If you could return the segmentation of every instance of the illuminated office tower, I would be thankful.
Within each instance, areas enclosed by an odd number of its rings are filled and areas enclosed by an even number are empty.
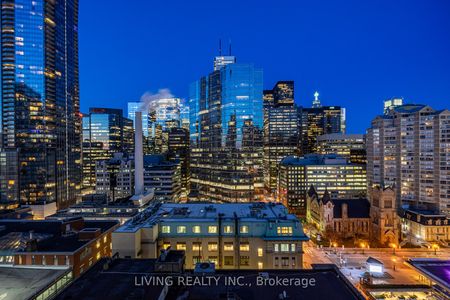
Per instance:
[[[449,169],[450,161],[450,111],[446,109],[437,111],[426,105],[407,104],[392,108],[387,115],[377,116],[372,122],[371,126],[367,131],[367,148],[368,162],[367,167],[369,194],[371,189],[377,186],[382,188],[393,187],[396,193],[397,207],[401,209],[411,209],[436,213],[450,214],[450,173]]]
[[[250,64],[227,63],[219,66],[215,64],[215,71],[210,74],[191,84],[189,102],[190,108],[191,180],[191,186],[201,199],[229,202],[244,202],[253,200],[263,187],[262,160],[263,99],[262,82],[262,69],[257,68]]]
[[[122,116],[123,112],[121,109],[99,108],[90,108],[89,114],[83,116],[82,148],[83,166],[83,189],[96,187],[96,174],[95,170],[97,162],[101,160],[108,160],[112,158],[115,153],[119,153],[132,154],[134,150],[134,140],[133,129],[131,120]]]
[[[2,70],[0,80],[0,203],[0,209],[19,203],[33,205],[32,210],[41,218],[44,211],[53,211],[57,208],[64,208],[74,203],[79,195],[81,183],[80,139],[81,119],[79,111],[78,40],[78,0],[62,0],[58,1],[42,0],[27,1],[23,0],[4,0],[1,6],[1,38],[0,55],[2,62]]]
[[[317,138],[317,148],[319,154],[337,154],[347,158],[350,162],[355,163],[366,164],[366,156],[365,139],[365,135],[361,134],[347,134],[336,133],[332,134],[328,134],[322,135]]]
[[[278,194],[279,201],[286,205],[291,212],[301,216],[305,216],[306,210],[306,200],[307,192],[312,185],[321,198],[327,189],[333,198],[341,198],[343,199],[365,197],[367,185],[366,178],[366,169],[364,165],[349,163],[346,158],[333,154],[323,155],[313,154],[309,154],[302,157],[290,156],[285,158],[281,161],[278,179]]]
[[[315,98],[313,101],[313,107],[311,108],[300,107],[299,111],[301,127],[301,144],[300,149],[302,154],[317,153],[318,149],[317,144],[317,138],[323,134],[340,133],[345,133],[346,129],[346,115],[345,108],[341,108],[340,106],[322,106],[317,92],[314,94]]]
[[[179,161],[181,174],[181,198],[186,199],[190,191],[190,160],[189,137],[189,131],[184,128],[171,128],[168,132],[168,156],[169,160],[174,161]]]
[[[152,100],[147,106],[147,111],[144,111],[142,116],[143,130],[147,146],[150,153],[154,154],[165,153],[167,150],[167,142],[168,130],[173,127],[181,127],[179,126],[189,127],[188,122],[189,110],[181,103],[181,98],[160,98]],[[130,119],[134,121],[135,112],[142,106],[142,102],[128,102],[128,115]]]
[[[128,102],[127,106],[128,110],[127,113],[128,118],[132,120],[133,122],[133,129],[135,126],[135,115],[138,110],[139,112],[139,109],[142,104],[141,102]],[[142,111],[142,127],[145,138],[149,136],[149,116],[148,112],[144,111],[143,113]]]
[[[182,103],[181,105],[180,103],[180,125],[183,129],[184,128],[189,131],[189,107],[188,103],[187,105]]]
[[[264,90],[264,156],[263,160],[264,172],[264,182],[266,190],[272,193],[276,193],[278,171],[280,160],[285,157],[296,154],[298,150],[299,132],[299,122],[297,108],[294,104],[294,81],[279,81],[272,90]]]

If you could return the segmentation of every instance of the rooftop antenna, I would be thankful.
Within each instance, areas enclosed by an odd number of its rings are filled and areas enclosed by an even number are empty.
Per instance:
[[[231,43],[231,39],[229,39],[229,56],[233,55],[232,54],[232,50],[231,52],[232,48]]]
[[[222,50],[221,39],[219,39],[219,56],[222,56]]]

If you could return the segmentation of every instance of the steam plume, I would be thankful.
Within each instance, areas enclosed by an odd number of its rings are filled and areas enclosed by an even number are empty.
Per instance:
[[[153,94],[149,92],[147,92],[142,95],[140,100],[141,104],[137,111],[146,112],[153,106],[153,103],[157,100],[161,99],[174,98],[169,89],[165,88],[163,89],[159,89],[157,93]]]

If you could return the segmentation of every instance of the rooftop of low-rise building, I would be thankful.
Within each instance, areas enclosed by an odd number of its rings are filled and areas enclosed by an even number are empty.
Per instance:
[[[118,232],[133,232],[142,227],[150,227],[159,222],[208,222],[206,221],[216,222],[219,218],[224,221],[238,219],[241,221],[288,221],[300,223],[299,219],[294,214],[289,214],[285,206],[280,203],[265,203],[261,202],[247,203],[215,203],[202,202],[198,203],[155,203],[140,214],[135,217],[116,230]]]
[[[416,209],[412,208],[402,210],[400,215],[405,219],[413,221],[419,223],[423,225],[430,225],[434,226],[439,225],[450,225],[450,219],[445,214],[441,214],[435,211]]]
[[[47,289],[51,285],[64,276],[68,274],[71,279],[70,273],[70,269],[41,268],[36,267],[32,268],[0,266],[0,296],[2,300],[33,299]]]
[[[446,295],[450,297],[450,260],[445,260],[430,258],[412,258],[407,261],[407,264],[411,266],[420,273],[427,278],[433,282],[437,283],[441,289]]]
[[[79,232],[88,229],[97,229],[102,233],[113,229],[118,225],[118,221],[88,221],[81,218],[73,218],[65,220],[0,220],[0,252],[5,253],[13,254],[17,252],[73,252],[91,241],[93,239],[86,239],[79,236]]]
[[[196,273],[191,271],[180,274],[168,273],[155,273],[155,266],[156,260],[152,259],[102,259],[73,283],[64,291],[55,298],[60,300],[73,299],[163,299],[167,300],[186,299],[208,300],[213,299],[243,299],[248,300],[259,299],[313,299],[318,300],[327,299],[343,300],[364,299],[361,295],[334,265],[313,265],[313,269],[291,270],[267,270],[263,272],[259,270],[222,270],[209,273]],[[233,281],[239,278],[241,285],[226,282],[230,277]],[[267,279],[264,284],[257,285],[257,277]],[[197,279],[200,284],[192,285],[186,284],[188,279],[193,281]],[[152,278],[161,279],[159,283],[146,284],[146,280],[151,283]],[[278,279],[283,281],[287,284],[269,284]],[[213,275],[218,280],[207,280]],[[164,281],[168,277],[171,281]],[[173,283],[165,285],[166,282]]]

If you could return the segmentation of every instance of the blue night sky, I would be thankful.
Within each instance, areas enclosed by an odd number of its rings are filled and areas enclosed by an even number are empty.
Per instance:
[[[168,88],[178,97],[187,98],[189,84],[212,70],[214,56],[218,54],[218,40],[222,39],[223,49],[227,49],[228,39],[232,41],[232,50],[238,61],[252,63],[264,69],[264,88],[271,88],[277,80],[295,80],[295,96],[297,104],[310,107],[314,91],[318,89],[323,105],[340,105],[347,108],[348,133],[363,133],[375,115],[381,113],[384,99],[394,96],[403,96],[406,102],[429,104],[435,109],[450,108],[450,0],[416,0],[338,1],[334,0],[300,1],[210,1],[82,0],[80,4],[79,28],[81,109],[86,113],[91,106],[122,108],[126,114],[126,101],[137,101],[144,92]]]

